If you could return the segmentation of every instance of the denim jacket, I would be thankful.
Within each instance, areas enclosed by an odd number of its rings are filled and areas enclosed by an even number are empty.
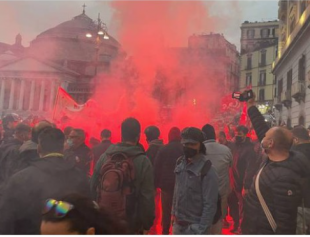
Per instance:
[[[213,219],[216,212],[219,186],[218,176],[214,168],[212,166],[207,174],[202,179],[201,175],[201,171],[204,165],[207,160],[206,156],[202,154],[199,154],[194,157],[192,162],[188,164],[184,156],[181,158],[181,162],[175,167],[176,180],[174,192],[172,211],[172,215],[174,215],[178,221],[184,221],[189,223],[194,226],[196,230],[196,234],[204,234],[212,225]]]

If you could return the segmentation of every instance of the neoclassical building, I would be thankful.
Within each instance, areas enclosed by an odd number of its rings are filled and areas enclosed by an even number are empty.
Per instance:
[[[99,28],[97,23],[87,16],[84,9],[83,13],[66,22],[62,23],[55,27],[47,30],[38,35],[31,43],[29,47],[23,47],[21,35],[17,35],[15,43],[11,45],[0,42],[0,113],[4,114],[12,112],[15,112],[23,116],[31,115],[41,115],[47,117],[51,116],[54,102],[58,87],[61,86],[79,103],[85,103],[93,92],[94,86],[94,82],[101,75],[109,70],[111,62],[118,57],[121,49],[120,45],[114,38],[109,35],[104,37],[97,34]],[[95,37],[85,37],[90,34]]]

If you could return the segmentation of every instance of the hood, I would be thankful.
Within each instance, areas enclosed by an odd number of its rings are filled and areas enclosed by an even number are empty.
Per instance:
[[[37,143],[34,142],[30,140],[28,141],[27,141],[24,143],[23,144],[20,148],[19,150],[21,154],[22,153],[29,150],[37,150]]]
[[[67,172],[75,168],[75,164],[74,163],[66,162],[63,157],[49,157],[45,158],[41,158],[31,164],[44,172],[44,173],[55,174],[63,172]]]
[[[122,153],[126,154],[129,157],[135,157],[141,155],[145,155],[145,153],[142,149],[141,147],[135,145],[131,145],[123,143],[119,143],[114,145],[113,144],[109,147],[107,151],[106,150],[107,155],[110,155],[121,152]]]
[[[7,149],[8,147],[15,146],[20,146],[24,143],[23,142],[17,139],[11,139],[13,140],[8,140],[5,144],[1,145],[1,149]]]
[[[158,146],[162,146],[163,144],[163,140],[157,139],[153,140],[149,143],[149,146],[153,145]]]
[[[277,163],[279,162],[275,162],[276,165],[279,165],[288,169],[292,170],[303,178],[310,177],[310,171],[309,173],[310,167],[310,162],[307,157],[302,154],[301,152],[295,151],[291,151],[290,154],[289,158],[287,160]]]

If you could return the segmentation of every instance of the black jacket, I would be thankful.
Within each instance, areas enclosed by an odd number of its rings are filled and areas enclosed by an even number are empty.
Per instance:
[[[98,145],[92,148],[92,151],[94,159],[94,166],[95,166],[100,157],[110,146],[112,144],[110,140],[107,140],[103,141]]]
[[[306,208],[310,208],[310,178],[303,180],[303,194],[304,204]],[[307,143],[303,144],[297,145],[292,148],[292,150],[301,152],[301,153],[305,155],[305,156],[309,161],[310,163],[310,143]]]
[[[4,144],[0,147],[0,196],[1,196],[3,189],[4,185],[10,177],[11,177],[15,170],[16,165],[19,159],[19,149],[23,142],[17,139],[13,139]]]
[[[155,158],[160,148],[163,147],[163,141],[161,140],[156,139],[156,140],[151,141],[149,144],[149,146],[146,152],[147,157],[149,158],[154,168]]]
[[[68,163],[61,157],[51,157],[47,158],[43,158],[35,162],[29,167],[13,175],[6,186],[4,197],[0,201],[0,234],[40,234],[41,214],[46,200],[50,198],[58,199],[71,193],[77,193],[91,197],[90,196],[90,191],[87,177],[73,166]]]
[[[178,141],[171,141],[160,149],[159,150],[155,159],[154,169],[155,177],[155,186],[156,188],[160,188],[163,190],[173,192],[174,187],[175,183],[175,175],[174,171],[176,166],[176,162],[178,158],[184,155],[183,148],[182,144]]]
[[[76,149],[71,148],[65,151],[65,158],[69,163],[76,164],[74,165],[85,173],[85,174],[90,175],[90,167],[93,156],[91,151],[89,147],[84,143],[77,148],[74,148]]]
[[[5,144],[14,139],[14,137],[15,129],[10,129],[6,128],[4,129],[3,140],[3,144]]]
[[[288,159],[280,162],[273,162],[268,159],[264,162],[266,165],[261,174],[260,179],[260,190],[271,213],[278,227],[277,226],[276,234],[296,234],[297,207],[300,205],[302,194],[301,179],[309,174],[310,166],[310,162],[300,153],[290,152]],[[258,199],[255,189],[255,182],[254,182],[248,194],[245,199],[244,208],[244,215],[241,228],[243,234],[274,234],[272,229]],[[256,107],[250,107],[248,113],[254,128],[260,141],[262,140],[269,128],[264,119]]]
[[[37,152],[37,143],[36,143],[31,140],[28,141],[23,143],[19,150],[20,154],[19,157],[19,161],[17,162],[13,172],[15,173],[24,169],[28,167],[34,162],[36,162],[40,158]]]
[[[248,137],[245,142],[240,144],[235,144],[233,150],[233,165],[232,169],[233,179],[233,184],[234,190],[240,193],[241,193],[243,188],[246,189],[250,189],[255,173],[257,170],[257,155],[254,149],[254,146],[250,141]]]

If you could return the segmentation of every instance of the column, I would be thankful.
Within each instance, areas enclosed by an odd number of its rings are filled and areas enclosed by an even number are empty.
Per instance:
[[[20,93],[19,102],[18,109],[21,110],[23,110],[24,92],[25,88],[25,82],[22,78],[21,83]]]
[[[49,110],[52,111],[53,111],[54,104],[55,98],[55,83],[54,79],[52,79],[51,83],[51,87],[50,102],[50,106]]]
[[[0,100],[0,109],[3,109],[4,98],[5,94],[5,80],[3,77],[1,80],[1,85]]]
[[[14,96],[15,92],[14,94],[15,86],[15,79],[13,78],[11,82],[10,96],[9,105],[9,109],[11,110],[13,109],[14,101]]]
[[[34,96],[35,84],[35,80],[32,80],[31,83],[31,88],[30,97],[29,110],[32,110],[33,108]]]
[[[39,111],[43,111],[44,106],[44,102],[45,88],[45,82],[43,79],[41,82],[41,83],[40,99],[39,100]]]

